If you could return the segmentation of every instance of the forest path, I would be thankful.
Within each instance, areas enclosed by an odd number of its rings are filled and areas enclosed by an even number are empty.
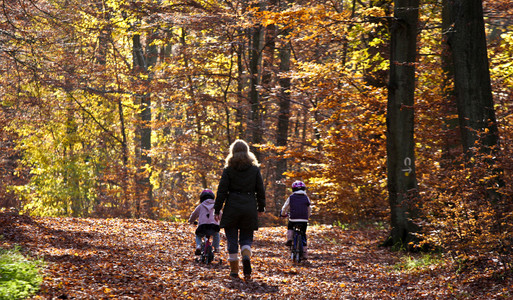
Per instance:
[[[358,230],[345,230],[330,226],[310,226],[308,230],[310,259],[306,262],[296,266],[290,262],[287,249],[284,245],[284,227],[262,227],[255,235],[253,262],[253,281],[247,282],[228,278],[229,269],[226,263],[225,240],[222,240],[221,264],[203,265],[194,261],[194,226],[180,223],[146,220],[116,219],[40,218],[31,218],[10,213],[0,213],[0,245],[5,247],[17,244],[35,256],[42,257],[46,263],[44,280],[40,293],[33,299],[54,299],[58,297],[70,299],[447,299],[451,298],[468,299],[492,299],[507,295],[513,286],[511,280],[498,284],[476,277],[451,272],[452,267],[438,265],[412,270],[397,268],[403,254],[378,247],[379,242],[385,238],[386,232],[378,229]]]

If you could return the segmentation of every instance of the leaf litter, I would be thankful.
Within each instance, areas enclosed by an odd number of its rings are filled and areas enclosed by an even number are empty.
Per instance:
[[[5,248],[20,245],[28,255],[45,259],[46,264],[42,288],[33,299],[445,299],[449,298],[472,299],[503,299],[512,298],[513,282],[510,277],[500,280],[482,275],[478,277],[478,272],[456,273],[456,267],[448,261],[416,270],[403,270],[394,268],[406,254],[379,247],[380,242],[385,239],[387,231],[378,229],[346,230],[331,226],[312,226],[308,227],[309,259],[297,265],[290,261],[288,250],[284,243],[285,227],[265,227],[256,232],[252,258],[253,274],[251,281],[235,280],[228,277],[229,269],[226,261],[225,240],[222,233],[221,246],[222,250],[213,264],[207,265],[196,262],[194,254],[194,226],[188,224],[140,219],[97,219],[30,217],[7,212],[0,214],[0,246]]]

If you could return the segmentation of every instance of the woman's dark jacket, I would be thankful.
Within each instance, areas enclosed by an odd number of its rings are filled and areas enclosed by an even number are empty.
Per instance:
[[[214,208],[215,214],[219,214],[222,208],[223,212],[220,224],[220,228],[235,227],[239,229],[245,229],[258,230],[258,212],[265,212],[265,191],[263,181],[259,167],[251,165],[239,170],[229,167],[224,169],[218,188]]]

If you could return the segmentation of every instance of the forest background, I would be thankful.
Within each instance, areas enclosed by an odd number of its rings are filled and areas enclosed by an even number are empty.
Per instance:
[[[216,189],[230,143],[239,138],[247,140],[260,161],[267,191],[267,224],[271,224],[286,198],[291,181],[304,180],[314,204],[313,221],[321,223],[390,223],[391,210],[387,188],[387,96],[394,0],[355,1],[138,1],[106,0],[74,1],[2,0],[0,31],[1,170],[0,207],[14,207],[29,214],[55,216],[184,219],[198,202],[198,193],[204,188]],[[512,223],[512,155],[513,21],[513,5],[508,1],[483,1],[490,75],[499,140],[493,157],[488,153],[468,159],[460,137],[457,108],[451,92],[453,85],[445,64],[444,34],[451,29],[443,23],[444,1],[428,0],[414,8],[419,14],[417,44],[415,104],[415,175],[419,186],[414,198],[424,241],[470,259],[492,257],[511,270]],[[498,178],[505,183],[491,189],[501,197],[490,200],[490,181]]]

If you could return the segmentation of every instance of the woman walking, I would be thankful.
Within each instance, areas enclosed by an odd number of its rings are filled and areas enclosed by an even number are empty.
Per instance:
[[[243,273],[246,280],[251,279],[251,248],[254,230],[258,230],[258,214],[265,212],[265,191],[261,174],[258,162],[254,154],[250,151],[247,143],[242,140],[236,140],[230,147],[230,152],[226,158],[225,165],[217,191],[217,195],[214,207],[216,218],[219,219],[219,214],[222,209],[223,212],[219,227],[224,228],[227,241],[227,246],[229,255],[230,273],[231,277],[238,278],[239,266],[238,251],[240,246],[243,268]]]

